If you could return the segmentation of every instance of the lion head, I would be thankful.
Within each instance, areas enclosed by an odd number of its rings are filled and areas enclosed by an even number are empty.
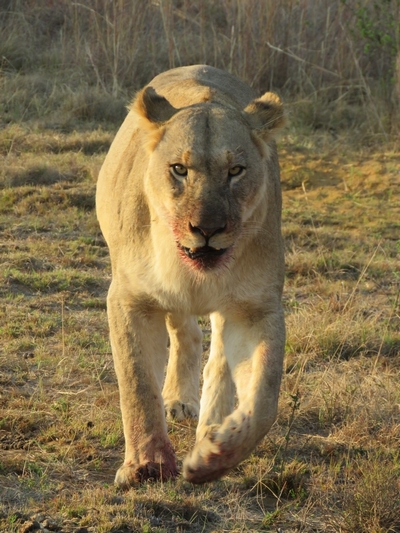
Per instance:
[[[268,176],[268,160],[274,136],[284,122],[283,107],[277,95],[268,92],[241,109],[228,98],[226,103],[219,98],[214,98],[214,91],[207,87],[196,103],[181,108],[175,107],[149,85],[137,95],[131,109],[139,116],[140,124],[147,137],[145,142],[148,154],[148,164],[144,179],[144,188],[153,216],[161,220],[169,227],[182,261],[191,268],[200,271],[211,271],[228,263],[242,236],[256,226],[260,227],[266,208],[265,198]]]

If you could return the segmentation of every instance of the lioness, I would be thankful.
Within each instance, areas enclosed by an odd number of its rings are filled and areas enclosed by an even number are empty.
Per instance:
[[[111,254],[112,280],[108,295],[108,312],[112,349],[118,381],[126,447],[125,461],[116,474],[116,483],[125,488],[145,480],[174,478],[178,473],[175,455],[167,434],[166,418],[198,418],[195,447],[183,464],[183,476],[192,483],[202,483],[219,478],[249,455],[271,426],[276,415],[285,339],[284,321],[281,300],[284,272],[284,260],[280,226],[281,202],[279,167],[274,135],[284,122],[282,105],[277,95],[268,92],[258,99],[250,87],[233,76],[216,68],[201,65],[173,69],[158,76],[137,95],[101,169],[97,189],[97,215]],[[210,314],[212,333],[210,356],[204,370],[204,383],[199,403],[199,382],[202,336],[196,316]],[[168,338],[170,342],[168,366],[164,380]]]

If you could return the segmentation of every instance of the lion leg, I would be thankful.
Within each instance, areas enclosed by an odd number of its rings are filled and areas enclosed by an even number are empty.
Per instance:
[[[235,391],[235,387],[227,360],[225,356],[224,349],[221,336],[213,334],[211,341],[210,355],[204,370],[204,380],[200,405],[200,416],[196,434],[196,439],[199,443],[207,433],[211,426],[221,424],[225,417],[232,413],[234,407]],[[216,329],[217,316],[214,313],[211,317],[212,330]]]
[[[119,291],[114,280],[108,293],[108,310],[111,342],[120,395],[120,401],[125,439],[125,461],[116,474],[115,482],[119,487],[126,488],[150,479],[166,479],[176,477],[177,471],[175,456],[172,446],[168,437],[161,390],[167,351],[167,335],[164,313],[145,308],[144,302],[133,303],[123,291]]]
[[[166,323],[170,339],[170,351],[166,377],[163,390],[164,403],[167,419],[174,419],[180,421],[186,418],[197,419],[199,414],[199,383],[202,346],[202,332],[198,325],[196,317],[168,314]]]
[[[201,412],[195,447],[184,462],[184,477],[195,484],[214,480],[222,476],[248,456],[270,428],[276,416],[285,340],[283,316],[281,312],[269,313],[257,322],[245,320],[239,321],[234,315],[226,316],[215,314],[212,321],[217,330],[213,334],[220,338],[231,374],[236,387],[238,403],[237,407],[220,422],[221,412],[216,411],[216,417],[203,417]],[[209,379],[216,379],[211,375],[203,385],[207,388]]]

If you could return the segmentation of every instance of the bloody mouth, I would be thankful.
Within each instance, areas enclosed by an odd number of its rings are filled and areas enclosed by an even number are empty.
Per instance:
[[[190,261],[190,263],[199,268],[207,269],[212,268],[218,265],[221,261],[222,257],[228,252],[229,248],[221,248],[219,249],[208,246],[204,246],[197,248],[188,248],[178,244],[181,254],[187,263],[187,257]]]

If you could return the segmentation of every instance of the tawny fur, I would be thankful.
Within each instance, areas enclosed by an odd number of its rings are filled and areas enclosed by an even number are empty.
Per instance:
[[[276,95],[268,93],[258,99],[250,87],[227,73],[207,66],[176,68],[158,76],[138,94],[110,149],[99,176],[97,191],[97,215],[111,254],[112,281],[108,297],[108,311],[111,341],[119,388],[126,447],[124,464],[117,473],[116,483],[125,488],[150,478],[168,479],[177,475],[176,459],[167,434],[166,418],[198,417],[196,445],[184,463],[183,474],[189,480],[199,483],[218,478],[249,455],[269,429],[275,418],[281,377],[285,335],[281,301],[284,265],[280,225],[281,203],[279,168],[274,136],[283,123],[282,104]],[[205,368],[202,395],[199,404],[199,378],[201,351],[201,332],[195,316],[211,314],[212,333],[211,352]],[[186,251],[202,249],[206,244],[213,250],[228,250],[211,265],[189,257]],[[173,165],[183,165],[187,170],[187,176],[173,175]],[[168,368],[164,379],[168,336],[170,340]],[[216,225],[207,237],[201,228]]]

